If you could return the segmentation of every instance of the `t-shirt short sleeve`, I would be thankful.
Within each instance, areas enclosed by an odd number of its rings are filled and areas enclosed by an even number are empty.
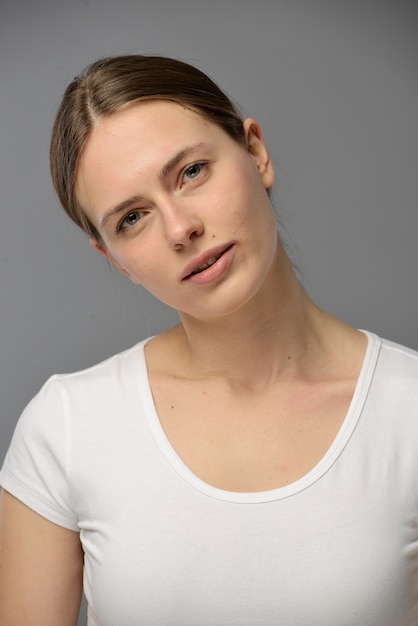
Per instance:
[[[46,519],[71,530],[78,530],[77,519],[71,503],[70,473],[71,443],[71,431],[61,398],[59,377],[52,376],[25,409],[18,422],[0,474],[0,483],[3,488]]]

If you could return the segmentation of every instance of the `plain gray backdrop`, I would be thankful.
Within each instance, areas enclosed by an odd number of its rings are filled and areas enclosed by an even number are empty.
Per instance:
[[[50,130],[58,103],[67,83],[90,62],[101,56],[134,52],[163,54],[187,60],[210,74],[241,106],[244,113],[260,121],[276,166],[277,180],[274,197],[284,237],[306,288],[318,304],[347,322],[418,349],[418,245],[418,157],[417,2],[401,0],[243,0],[239,1],[139,0],[2,0],[0,7],[0,262],[1,308],[0,328],[1,372],[0,463],[5,453],[20,412],[50,374],[82,369],[176,322],[177,316],[108,266],[60,211],[48,177],[48,147]],[[85,624],[84,612],[78,624]]]

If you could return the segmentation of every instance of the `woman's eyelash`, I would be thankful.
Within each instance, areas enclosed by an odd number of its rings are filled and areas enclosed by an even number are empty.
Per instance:
[[[198,177],[204,169],[208,167],[209,163],[206,161],[200,161],[187,166],[187,168],[183,171],[182,178],[184,178],[187,174],[190,176],[190,180]]]
[[[134,224],[131,224],[126,227],[128,228],[136,225],[136,223],[141,220],[140,219],[139,214],[142,212],[139,210],[132,210],[127,214],[123,217],[117,225],[115,230],[116,234],[119,234],[123,229],[124,231],[124,224],[129,218],[134,216],[137,218]]]

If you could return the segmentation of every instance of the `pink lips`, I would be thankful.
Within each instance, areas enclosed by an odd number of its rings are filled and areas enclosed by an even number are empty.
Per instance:
[[[181,275],[181,280],[186,280],[198,284],[205,284],[215,279],[225,271],[231,262],[233,254],[233,244],[228,244],[215,247],[204,252],[187,263]]]

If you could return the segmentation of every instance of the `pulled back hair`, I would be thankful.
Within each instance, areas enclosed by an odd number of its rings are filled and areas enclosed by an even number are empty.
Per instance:
[[[53,126],[50,149],[50,165],[52,180],[59,199],[65,211],[73,221],[90,236],[100,242],[101,238],[97,230],[84,213],[75,196],[75,184],[79,162],[85,144],[92,130],[99,120],[142,100],[165,99],[190,107],[219,126],[236,141],[245,146],[242,118],[233,103],[212,80],[198,69],[182,61],[159,56],[127,55],[107,58],[96,61],[70,83],[65,92]]]

